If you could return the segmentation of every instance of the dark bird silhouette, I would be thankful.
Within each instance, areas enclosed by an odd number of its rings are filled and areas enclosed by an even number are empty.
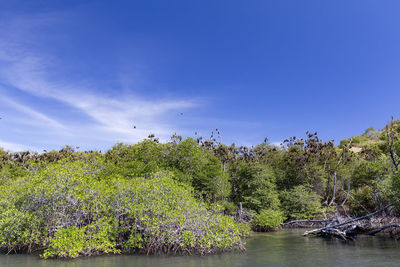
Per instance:
[[[136,129],[136,126],[134,124],[133,128]]]
[[[183,115],[183,113],[178,114],[181,115]]]

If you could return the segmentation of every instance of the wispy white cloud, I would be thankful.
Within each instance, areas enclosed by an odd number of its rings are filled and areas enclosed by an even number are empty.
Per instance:
[[[32,18],[23,18],[13,19],[10,23],[0,22],[0,79],[4,88],[11,90],[18,90],[35,97],[37,101],[44,100],[50,100],[61,103],[65,109],[63,118],[58,118],[53,114],[47,114],[45,107],[39,111],[12,98],[4,96],[0,101],[14,109],[28,115],[31,119],[53,131],[53,140],[48,140],[48,136],[44,137],[43,144],[51,142],[81,142],[89,139],[112,143],[119,141],[126,141],[135,142],[144,138],[152,132],[164,140],[174,132],[179,130],[179,121],[168,119],[170,114],[175,114],[197,106],[196,101],[183,99],[161,99],[149,100],[138,97],[133,94],[116,96],[110,96],[103,93],[99,85],[95,83],[90,84],[56,78],[61,73],[57,73],[56,58],[39,49],[34,48],[35,40],[32,32],[40,33],[41,28],[54,18],[46,14],[45,18],[38,17]],[[10,149],[21,148],[11,142],[2,141],[0,145]],[[76,120],[65,120],[69,113],[73,116],[78,116]],[[40,140],[35,140],[35,143],[40,143]]]
[[[20,103],[8,97],[3,95],[0,99],[0,102],[8,106],[26,114],[30,118],[29,122],[31,123],[33,118],[36,125],[45,125],[49,127],[60,128],[65,129],[65,127],[60,123],[56,120],[34,109]]]
[[[145,137],[150,133],[155,133],[163,137],[170,134],[176,126],[165,120],[166,114],[192,108],[196,106],[196,102],[185,100],[144,100],[134,96],[125,96],[125,99],[108,97],[99,93],[95,93],[97,89],[82,87],[73,83],[68,84],[63,82],[51,81],[47,78],[45,64],[37,60],[22,60],[10,64],[6,70],[0,68],[0,77],[4,77],[8,84],[13,87],[38,97],[52,99],[63,103],[79,111],[93,120],[90,132],[93,133],[93,127],[99,131],[110,132],[116,133],[119,140],[137,140]],[[16,108],[30,112],[37,117],[43,120],[51,120],[55,126],[61,126],[45,115],[24,107],[16,103],[12,103]],[[69,125],[72,127],[82,128],[82,126],[74,125]],[[133,132],[133,126],[137,129]]]

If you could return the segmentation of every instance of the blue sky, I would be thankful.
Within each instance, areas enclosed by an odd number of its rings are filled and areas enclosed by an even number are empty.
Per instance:
[[[307,130],[317,131],[324,140],[332,139],[337,140],[362,133],[368,126],[383,127],[392,115],[399,118],[400,104],[400,1],[319,1],[268,1],[264,0],[240,1],[230,0],[174,1],[0,1],[0,124],[0,147],[12,150],[31,149],[40,151],[44,149],[58,149],[67,144],[79,146],[83,149],[107,149],[117,142],[135,143],[153,133],[165,141],[175,132],[184,136],[194,136],[195,131],[208,137],[213,129],[219,128],[224,142],[251,145],[262,142],[266,136],[272,142],[278,142],[290,136],[303,136]]]

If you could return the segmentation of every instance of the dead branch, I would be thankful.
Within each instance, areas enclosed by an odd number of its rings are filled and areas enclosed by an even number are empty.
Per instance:
[[[393,128],[393,115],[392,118],[390,122],[386,127],[386,130],[388,142],[388,146],[389,154],[396,171],[398,170],[398,167],[400,163],[400,160],[398,156],[392,149],[393,142],[394,137]]]
[[[330,223],[334,221],[331,219],[327,219],[325,220],[294,220],[287,222],[283,223],[283,226],[296,225],[309,225],[311,226],[315,224],[325,224],[325,225]]]
[[[349,237],[346,236],[346,233],[334,228],[326,228],[328,229],[324,230],[324,234],[332,235],[337,237],[345,241],[347,241]]]
[[[397,203],[399,201],[395,201],[391,203],[376,211],[363,216],[348,220],[342,223],[341,223],[334,225],[327,226],[320,228],[308,231],[307,231],[302,235],[305,236],[311,234],[315,234],[324,230],[326,230],[332,228],[336,228],[358,221],[369,218],[378,214]]]
[[[343,160],[345,156],[346,152],[348,152],[348,148],[350,148],[352,143],[353,139],[351,138],[349,143],[344,147],[343,146],[343,150],[336,165],[333,176],[333,182],[334,184],[333,189],[333,193],[332,198],[328,206],[331,206],[334,202],[335,204],[336,194],[337,176],[337,172],[339,168],[339,167]]]
[[[400,225],[398,224],[388,224],[386,225],[385,225],[374,230],[368,233],[368,235],[374,235],[388,228],[396,227],[400,227]]]

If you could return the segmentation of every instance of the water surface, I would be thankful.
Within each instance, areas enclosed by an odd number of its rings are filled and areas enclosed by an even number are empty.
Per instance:
[[[216,266],[226,267],[237,266],[247,266],[251,267],[260,266],[342,266],[400,266],[400,243],[390,238],[370,237],[360,237],[353,243],[346,244],[338,240],[328,240],[312,237],[301,237],[303,230],[296,229],[270,233],[257,233],[247,240],[247,252],[243,253],[237,252],[225,253],[217,255],[201,256],[160,256],[126,255],[107,256],[83,258],[72,260],[41,260],[38,256],[26,255],[0,255],[0,266],[15,267],[25,266],[30,267],[120,267],[134,266],[138,267],[169,266],[173,267]]]

